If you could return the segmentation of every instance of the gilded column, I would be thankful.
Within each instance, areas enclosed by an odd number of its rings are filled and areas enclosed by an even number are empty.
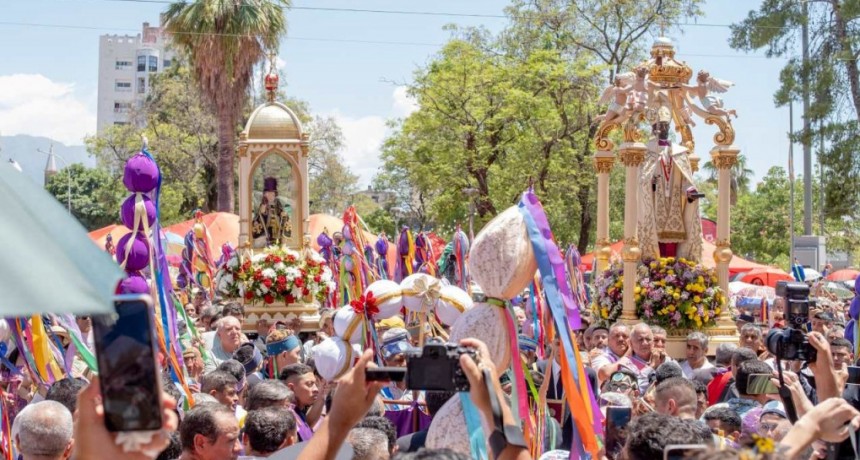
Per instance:
[[[716,248],[714,254],[714,258],[717,265],[717,271],[720,288],[728,298],[729,264],[733,257],[730,240],[730,195],[731,171],[737,160],[739,149],[732,145],[727,146],[719,145],[711,150],[712,161],[718,172],[718,201],[717,234]],[[727,306],[723,305],[718,322],[718,327],[734,327]]]
[[[641,257],[641,252],[637,238],[638,216],[639,182],[640,170],[647,148],[644,144],[636,142],[626,142],[619,148],[619,158],[625,167],[625,197],[624,220],[624,245],[622,256],[624,263],[623,304],[621,320],[630,323],[638,321],[635,304],[634,291],[638,282],[637,273],[638,264]]]
[[[597,151],[594,157],[594,164],[597,175],[597,228],[595,250],[594,274],[593,278],[596,279],[598,275],[607,269],[611,252],[611,243],[609,237],[609,188],[610,174],[615,162],[615,158],[613,153],[609,151]]]
[[[247,143],[247,133],[243,131],[240,135],[240,140],[238,148],[239,164],[239,242],[240,249],[249,244],[251,207],[250,182],[249,184],[250,176],[251,159],[248,151],[250,146]]]

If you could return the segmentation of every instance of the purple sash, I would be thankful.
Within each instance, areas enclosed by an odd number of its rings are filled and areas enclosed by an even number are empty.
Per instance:
[[[296,420],[297,428],[297,432],[301,441],[309,441],[314,433],[302,417],[293,409],[291,410]]]
[[[417,402],[413,402],[409,408],[402,410],[385,410],[385,417],[394,424],[398,437],[406,436],[415,432],[428,429],[432,420],[431,416],[423,411],[419,408]]]

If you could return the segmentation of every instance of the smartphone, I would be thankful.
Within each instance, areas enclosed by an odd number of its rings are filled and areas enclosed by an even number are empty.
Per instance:
[[[101,393],[103,402],[106,428],[111,432],[130,431],[150,431],[162,429],[162,392],[159,366],[156,360],[156,346],[152,299],[147,295],[120,295],[115,298],[115,313],[92,316],[93,339],[97,357]]]
[[[860,385],[860,366],[847,366],[848,374],[847,384]]]
[[[605,433],[605,449],[608,459],[615,459],[621,452],[626,441],[626,434],[627,428],[632,418],[632,408],[628,407],[606,406]]]
[[[667,445],[664,449],[664,453],[663,460],[682,460],[691,457],[695,452],[707,450],[707,446],[703,444],[692,444],[688,445]]]
[[[747,394],[753,395],[770,394],[778,394],[779,391],[776,385],[773,384],[770,379],[773,378],[773,374],[752,374],[748,377],[747,390]]]
[[[365,377],[368,382],[374,381],[385,382],[400,382],[406,379],[406,367],[378,367],[376,368],[366,368],[365,373]]]

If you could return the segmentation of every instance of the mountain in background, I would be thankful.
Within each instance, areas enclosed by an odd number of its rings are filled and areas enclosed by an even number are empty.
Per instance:
[[[16,135],[14,136],[0,136],[0,162],[8,162],[10,158],[14,160],[21,166],[22,172],[40,185],[44,185],[44,172],[47,162],[48,156],[37,151],[37,149],[48,152],[53,143],[55,154],[64,159],[69,164],[81,163],[87,167],[96,167],[96,160],[88,154],[84,145],[68,146],[48,138],[25,135]],[[58,158],[56,162],[57,168],[61,170],[67,165]]]

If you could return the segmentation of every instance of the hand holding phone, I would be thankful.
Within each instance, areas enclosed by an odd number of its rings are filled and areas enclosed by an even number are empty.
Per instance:
[[[162,428],[162,392],[159,366],[156,360],[152,299],[146,295],[125,295],[116,297],[115,305],[116,313],[92,316],[93,336],[99,371],[99,385],[103,401],[105,425],[110,432],[131,431],[154,431]]]
[[[612,459],[619,455],[626,441],[626,433],[627,427],[632,419],[632,408],[628,407],[606,406],[605,433],[605,450],[607,458]]]
[[[747,394],[753,395],[770,394],[778,394],[779,390],[771,381],[773,374],[752,374],[748,376],[747,389]]]
[[[369,382],[402,382],[406,377],[406,367],[377,367],[375,368],[365,368],[365,380]]]

